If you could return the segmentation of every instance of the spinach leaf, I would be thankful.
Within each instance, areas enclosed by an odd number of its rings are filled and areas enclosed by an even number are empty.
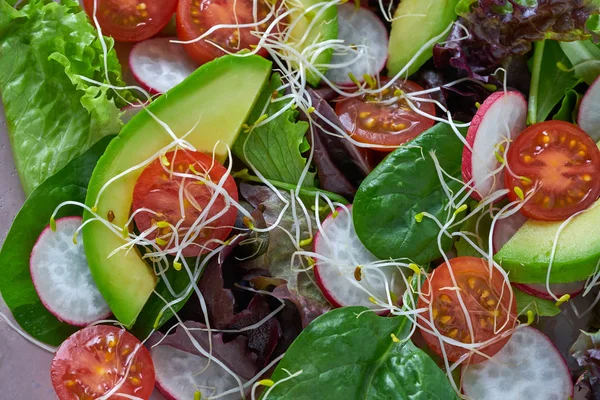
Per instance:
[[[530,124],[545,121],[548,117],[554,108],[565,96],[565,92],[575,87],[581,81],[571,72],[565,72],[558,67],[559,63],[569,68],[571,67],[569,59],[562,50],[559,42],[549,40],[536,42],[533,60],[532,77],[529,99],[529,112],[528,119]]]
[[[72,161],[60,171],[41,184],[29,197],[17,215],[0,252],[0,293],[16,320],[23,329],[35,338],[50,345],[57,346],[78,329],[59,320],[46,309],[38,297],[30,276],[29,261],[32,249],[40,233],[46,228],[55,209],[59,204],[65,201],[85,202],[87,186],[93,170],[98,160],[103,153],[111,138],[104,138],[86,152]],[[82,215],[82,208],[70,206],[61,209],[57,217],[76,215]]]
[[[452,211],[447,211],[446,206],[449,202],[441,184],[430,152],[435,151],[435,155],[445,172],[460,182],[445,177],[446,186],[454,193],[462,187],[461,167],[463,144],[453,131],[449,125],[440,123],[423,133],[419,137],[395,150],[363,181],[356,195],[353,207],[353,218],[357,234],[367,249],[380,259],[395,258],[409,258],[414,262],[424,264],[440,256],[437,241],[439,227],[434,221],[426,217],[419,222],[414,218],[418,213],[427,212],[444,222]],[[442,247],[446,250],[451,247],[453,241],[445,236],[442,240]],[[465,134],[466,130],[462,130],[461,134]]]
[[[586,83],[591,85],[600,74],[600,47],[592,42],[590,39],[585,41],[567,42],[561,42],[560,45],[561,48],[569,59],[571,64],[575,67],[575,76],[584,80]]]
[[[290,109],[285,111],[275,119],[266,124],[247,131],[242,131],[233,146],[233,153],[248,165],[252,164],[266,179],[297,185],[307,161],[301,154],[307,149],[305,134],[308,128],[308,123],[301,121],[296,122],[298,112]],[[248,119],[251,124],[260,120],[263,115],[272,116],[282,110],[288,101],[271,101],[274,95],[282,94],[278,91],[282,84],[279,74],[273,74],[269,83],[264,89]],[[311,187],[315,186],[315,172],[309,172],[304,180],[303,185]],[[244,145],[246,150],[244,155]]]
[[[559,120],[574,123],[577,121],[577,114],[579,107],[579,105],[582,99],[582,95],[575,90],[570,88],[566,93],[561,104],[560,108],[557,112],[552,118],[554,120]]]
[[[4,0],[0,0],[0,91],[4,104],[15,162],[25,191],[28,195],[47,178],[57,172],[71,160],[84,152],[104,136],[118,133],[121,126],[119,119],[120,111],[113,98],[114,94],[109,88],[92,85],[81,78],[84,77],[104,82],[104,56],[95,30],[89,22],[87,16],[74,0],[64,0],[61,4],[48,0],[32,0],[19,10],[12,9]],[[113,47],[113,39],[106,38],[109,51],[106,61],[112,82],[122,86],[120,65]],[[125,91],[123,96],[131,96]]]
[[[542,317],[553,317],[559,314],[561,311],[553,301],[538,298],[525,293],[513,287],[513,291],[517,305],[517,312],[518,316],[525,315],[529,309],[536,315]]]
[[[432,359],[410,341],[394,342],[392,334],[399,339],[405,338],[410,330],[410,322],[404,317],[385,318],[379,316],[363,307],[348,307],[331,311],[313,321],[300,335],[289,348],[271,378],[276,382],[289,376],[285,371],[292,373],[303,371],[298,376],[274,386],[267,396],[268,400],[287,399],[304,400],[364,399],[449,400],[457,398],[447,378]]]

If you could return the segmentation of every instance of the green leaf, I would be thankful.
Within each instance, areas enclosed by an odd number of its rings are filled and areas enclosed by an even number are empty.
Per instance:
[[[566,93],[561,104],[560,108],[557,112],[552,118],[554,120],[559,120],[574,123],[577,121],[577,113],[582,97],[583,96],[573,89],[569,89]]]
[[[600,48],[590,40],[585,41],[567,42],[560,42],[560,46],[570,61],[570,62],[575,68],[575,76],[584,80],[587,84],[591,85],[600,74]]]
[[[294,373],[302,371],[298,376],[276,385],[268,394],[268,399],[321,400],[353,399],[388,400],[396,399],[411,400],[451,400],[457,398],[446,376],[433,360],[411,342],[395,342],[391,335],[403,340],[410,332],[410,322],[404,317],[385,318],[379,316],[363,307],[350,307],[333,310],[316,319],[305,329],[289,348],[272,376],[272,380],[277,382],[289,375],[284,370]]]
[[[455,9],[456,14],[460,16],[460,15],[470,13],[472,5],[478,3],[478,0],[460,0]]]
[[[424,264],[440,256],[437,243],[439,228],[435,222],[426,216],[419,223],[415,217],[418,213],[426,212],[445,222],[450,212],[445,208],[449,201],[442,187],[430,153],[434,150],[436,156],[445,172],[459,181],[457,182],[446,177],[445,181],[449,189],[456,193],[462,186],[461,168],[463,144],[453,131],[449,125],[439,123],[415,139],[392,152],[362,183],[356,195],[353,207],[353,217],[356,231],[363,244],[376,256],[381,259],[406,257],[418,264]],[[442,240],[442,247],[447,251],[451,246],[453,241],[445,237]],[[466,130],[461,130],[463,136]]]
[[[470,218],[460,227],[460,231],[466,234],[478,247],[486,252],[489,252],[488,246],[489,244],[488,240],[491,227],[492,219],[489,214],[490,213],[484,211],[480,220],[478,215]],[[455,247],[458,257],[469,256],[481,258],[481,254],[470,244],[464,239],[464,238],[460,237],[455,241]],[[471,200],[469,209],[472,210],[477,207],[478,203]],[[476,237],[472,237],[474,233]],[[466,211],[465,214],[471,211]],[[477,224],[479,218],[479,224]]]
[[[534,316],[547,317],[553,317],[559,314],[561,311],[554,302],[529,295],[513,287],[513,291],[517,305],[517,313],[519,316],[526,315],[528,310],[531,310],[534,314]]]
[[[38,296],[31,279],[29,267],[29,261],[32,249],[39,235],[48,225],[51,216],[57,206],[64,201],[73,201],[84,202],[90,177],[96,164],[111,139],[106,137],[82,155],[72,161],[64,168],[33,191],[17,215],[0,252],[0,293],[19,325],[34,338],[54,346],[57,346],[78,329],[59,320],[44,307]],[[61,209],[56,218],[75,215],[82,215],[82,208],[69,206]]]
[[[298,112],[289,109],[273,120],[248,132],[241,132],[233,147],[234,154],[248,165],[252,164],[265,178],[272,180],[290,184],[297,184],[306,165],[307,161],[300,152],[306,148],[305,135],[308,128],[308,123],[302,121],[296,122]],[[274,74],[258,100],[254,109],[247,120],[252,124],[264,115],[272,116],[283,109],[288,101],[281,101],[275,102],[271,101],[273,94],[277,93],[282,84],[279,74]],[[315,186],[315,172],[309,172],[304,180],[303,185],[311,187]],[[267,103],[266,112],[264,109]]]
[[[541,122],[546,120],[554,108],[564,97],[566,91],[575,87],[581,81],[573,73],[564,71],[557,66],[561,64],[567,68],[572,67],[569,59],[562,50],[559,42],[549,40],[535,43],[535,48],[533,60],[532,79],[529,101],[529,114],[528,118],[530,124]]]
[[[4,0],[0,0],[0,91],[4,105],[15,162],[25,191],[28,195],[41,183],[63,167],[71,160],[84,152],[104,136],[118,133],[121,126],[119,119],[121,104],[115,104],[113,91],[90,84],[83,80],[81,76],[104,82],[104,57],[96,32],[76,1],[66,0],[61,4],[48,0],[32,0],[18,11],[11,8]],[[113,47],[113,39],[106,38],[110,52],[106,61],[113,85],[122,85],[120,65]],[[121,92],[125,97],[132,97],[128,92]]]

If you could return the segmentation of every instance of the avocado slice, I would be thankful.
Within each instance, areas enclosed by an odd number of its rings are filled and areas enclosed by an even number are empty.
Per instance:
[[[559,237],[550,275],[550,283],[565,283],[584,280],[593,273],[600,258],[600,199],[585,212],[575,217],[564,227]],[[506,244],[499,251],[493,258],[509,273],[511,282],[522,283],[545,283],[552,249],[558,231],[563,222],[549,222],[528,220]]]
[[[304,11],[318,4],[325,4],[320,0],[299,0],[297,9],[290,14],[290,21],[296,24],[291,30],[287,43],[300,53],[310,45],[321,42],[338,38],[338,31],[337,8],[334,4],[325,8],[319,7],[312,9],[304,14]],[[321,52],[312,63],[316,65],[328,64],[331,60],[333,52],[331,49]],[[307,82],[316,87],[322,79],[307,69]],[[318,68],[324,74],[327,68]]]
[[[440,34],[457,18],[455,9],[460,0],[402,0],[395,12],[390,34],[389,47],[389,54],[387,63],[388,75],[393,76],[402,70],[406,65],[428,41]],[[414,74],[433,54],[433,45],[422,53],[409,68],[406,77]]]
[[[215,143],[219,140],[231,147],[243,124],[246,120],[271,72],[271,62],[257,56],[238,57],[234,56],[225,56],[201,67],[183,82],[150,104],[148,110],[169,126],[178,138],[195,128],[185,139],[199,151],[211,153]],[[104,218],[114,217],[113,223],[120,227],[124,227],[131,213],[133,189],[143,168],[138,168],[106,186],[107,182],[123,172],[150,159],[173,140],[166,130],[146,112],[140,112],[124,127],[118,137],[112,141],[96,166],[89,185],[86,202],[90,208],[96,207],[98,214]],[[84,247],[93,278],[117,319],[127,327],[132,326],[142,308],[151,294],[157,282],[154,272],[137,251],[121,251],[108,258],[109,254],[126,242],[99,221],[92,221],[83,228]],[[215,155],[222,162],[227,156],[227,146],[219,146]],[[93,217],[89,213],[85,213],[86,221]]]

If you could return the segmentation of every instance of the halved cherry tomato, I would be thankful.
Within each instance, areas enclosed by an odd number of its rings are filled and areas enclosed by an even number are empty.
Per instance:
[[[163,29],[169,22],[175,11],[178,0],[84,0],[84,9],[89,16],[93,19],[94,2],[97,2],[97,6],[96,17],[104,35],[112,36],[116,41],[131,42],[138,42],[149,38],[155,35]]]
[[[179,150],[180,151],[167,153],[163,159],[158,159],[147,166],[138,179],[133,194],[133,210],[144,208],[157,212],[160,216],[147,212],[139,212],[134,216],[136,225],[141,232],[156,226],[157,230],[147,237],[156,240],[159,247],[165,248],[173,236],[172,228],[161,226],[161,220],[175,226],[180,223],[177,233],[180,244],[189,229],[209,205],[210,200],[214,197],[214,202],[201,222],[207,221],[225,210],[223,214],[204,226],[192,245],[187,246],[182,253],[185,257],[193,257],[207,252],[219,246],[213,239],[224,241],[229,235],[236,220],[237,210],[233,205],[226,206],[226,198],[223,193],[218,193],[208,185],[197,179],[178,177],[172,173],[194,174],[218,184],[222,177],[228,173],[225,167],[211,157],[203,153]],[[229,175],[222,186],[231,200],[237,202],[238,198],[237,187],[233,178]],[[184,208],[184,217],[181,212],[181,203]]]
[[[375,148],[375,150],[390,152],[400,145],[413,139],[434,125],[435,121],[419,114],[409,107],[408,103],[404,99],[388,104],[380,104],[394,98],[394,93],[398,90],[409,93],[425,90],[415,83],[410,81],[404,81],[399,79],[393,85],[378,96],[372,95],[367,95],[351,98],[342,98],[336,103],[335,111],[348,134],[358,141],[365,143],[394,147]],[[414,107],[429,115],[435,116],[436,109],[434,103],[414,101]],[[381,78],[381,86],[389,82],[389,78]],[[432,99],[428,94],[417,96],[424,99]]]
[[[180,0],[177,9],[177,25],[178,37],[184,41],[195,39],[214,26],[221,24],[237,25],[254,23],[253,12],[254,0]],[[192,58],[202,65],[225,54],[224,52],[208,42],[212,42],[232,53],[236,53],[241,50],[249,48],[258,44],[260,39],[250,33],[254,31],[265,31],[270,24],[273,18],[263,23],[257,27],[233,29],[218,29],[207,38],[191,44],[184,45],[185,49]],[[257,11],[256,22],[260,22],[268,16],[270,9],[265,0],[256,0]],[[264,56],[268,55],[266,49],[262,49],[257,54]]]
[[[417,307],[428,309],[422,316],[427,321],[433,320],[434,325],[442,335],[466,344],[485,342],[494,338],[499,339],[478,350],[490,356],[498,352],[508,340],[509,336],[501,337],[502,334],[515,326],[517,313],[515,299],[511,298],[509,284],[495,267],[490,274],[487,261],[479,258],[471,257],[459,257],[450,260],[436,268],[424,283]],[[444,347],[449,361],[456,361],[470,351],[458,346],[445,344]],[[443,357],[439,338],[421,328],[421,332],[428,345],[439,355]],[[473,337],[467,323],[467,319],[458,299],[459,292],[466,308],[473,331]],[[470,364],[486,360],[482,355],[474,355],[469,360]],[[420,325],[432,330],[428,322],[420,321]],[[456,279],[456,285],[452,282],[451,271]]]
[[[511,201],[515,201],[535,190],[535,194],[521,207],[521,212],[527,217],[540,220],[553,221],[566,219],[575,213],[586,209],[596,201],[600,195],[600,151],[588,134],[573,124],[561,121],[548,121],[531,126],[521,133],[510,146],[506,160],[511,173],[505,173],[505,185],[510,191],[508,195]]]
[[[138,339],[123,329],[105,325],[98,325],[85,328],[70,336],[59,348],[54,357],[51,367],[51,381],[60,400],[84,399],[89,400],[98,398],[112,389],[123,380],[123,384],[116,392],[148,400],[154,390],[155,378],[155,373],[151,355]],[[113,395],[109,399],[120,399],[125,397]]]

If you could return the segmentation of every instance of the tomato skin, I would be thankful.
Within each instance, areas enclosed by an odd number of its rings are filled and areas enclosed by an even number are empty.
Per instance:
[[[491,275],[486,260],[473,257],[459,257],[450,260],[436,268],[427,279],[422,288],[417,307],[427,309],[421,316],[425,320],[420,320],[419,324],[431,330],[429,323],[432,316],[434,324],[442,335],[464,343],[472,343],[466,319],[458,300],[457,291],[446,289],[454,286],[450,273],[451,268],[459,288],[473,328],[473,342],[480,343],[493,338],[499,338],[485,347],[477,349],[492,357],[505,345],[509,338],[509,334],[502,335],[514,327],[517,321],[516,300],[511,296],[508,284],[498,270],[494,268]],[[448,360],[453,362],[470,352],[463,348],[445,343],[444,347]],[[423,337],[431,349],[443,358],[439,338],[421,328]],[[468,359],[469,363],[483,362],[487,358],[475,354]],[[494,328],[494,316],[497,329]]]
[[[575,125],[562,121],[548,121],[531,126],[521,133],[510,146],[507,157],[507,163],[511,173],[505,173],[505,185],[509,191],[508,196],[511,201],[520,201],[519,188],[525,198],[531,191],[536,191],[521,209],[522,214],[533,219],[548,221],[557,221],[564,220],[576,213],[586,209],[594,203],[600,195],[600,151],[589,135]]]
[[[397,147],[413,139],[435,124],[433,120],[418,114],[412,110],[404,100],[390,105],[373,104],[367,96],[363,96],[351,98],[340,98],[336,104],[335,111],[348,134],[359,142],[393,147],[373,148],[383,152],[391,152]],[[393,86],[383,94],[381,100],[387,100],[393,97],[395,91],[399,89],[407,93],[419,92],[425,89],[411,81],[397,80]],[[436,112],[435,105],[429,102],[413,102],[416,107],[423,112],[433,116]],[[389,78],[382,77],[379,84],[383,86],[389,82]],[[421,98],[431,99],[429,94],[420,95]]]
[[[239,24],[252,22],[252,0],[179,0],[176,14],[178,38],[183,41],[193,40],[216,24],[235,24],[235,17],[232,11],[235,3]],[[220,29],[214,32],[209,38],[227,50],[234,53],[243,49],[249,49],[251,45],[257,45],[260,39],[250,34],[250,30],[256,30],[256,28],[241,28],[237,34],[236,29]],[[201,65],[226,54],[203,39],[195,43],[185,44],[184,48],[193,60]],[[262,19],[261,15],[267,15],[269,11],[264,3],[259,0],[258,6],[259,10],[258,20]],[[268,53],[266,49],[262,48],[256,54],[266,57]],[[267,26],[261,25],[258,29],[264,30]]]
[[[85,399],[94,399],[100,397],[118,384],[130,365],[129,371],[125,382],[117,392],[146,399],[150,397],[154,389],[155,379],[155,373],[151,355],[139,340],[125,330],[113,326],[101,325],[87,327],[70,336],[58,349],[52,362],[51,369],[51,379],[57,395],[60,400]],[[114,395],[109,399],[120,399],[125,397]],[[134,358],[130,360],[131,356],[137,347]]]
[[[161,221],[166,221],[175,226],[179,223],[182,218],[180,207],[180,188],[183,183],[185,189],[203,210],[207,207],[209,201],[214,191],[205,184],[199,184],[197,180],[189,178],[184,180],[180,177],[167,173],[165,169],[180,173],[195,174],[190,165],[198,173],[203,174],[210,170],[208,175],[211,181],[216,185],[227,172],[225,167],[208,155],[196,152],[180,150],[164,155],[170,164],[167,168],[163,166],[161,159],[156,160],[146,167],[138,179],[134,189],[133,198],[133,210],[144,208],[150,209],[162,214],[160,217],[148,212],[139,212],[134,217],[136,225],[141,232],[149,229]],[[212,239],[224,241],[231,232],[237,216],[237,209],[231,204],[229,209],[214,221],[210,222],[200,233],[194,243],[198,245],[190,245],[183,249],[182,254],[186,257],[192,257],[206,253],[219,246],[217,242],[205,243]],[[181,224],[178,233],[180,239],[184,238],[186,231],[202,213],[189,200],[185,198],[185,219]],[[228,194],[232,201],[238,202],[237,187],[233,178],[229,174],[224,182],[223,187]],[[219,194],[208,212],[206,220],[219,213],[225,208],[226,203],[223,194]],[[170,228],[160,228],[161,235],[166,236],[164,240],[168,242],[172,232]],[[147,236],[150,240],[156,239],[157,235],[156,231]],[[165,248],[165,244],[158,247]]]
[[[94,5],[94,1],[97,1],[97,8],[96,17],[104,35],[113,37],[115,40],[123,42],[138,42],[152,37],[158,33],[169,23],[177,5],[177,0],[84,0],[84,9],[94,24],[93,17]]]

